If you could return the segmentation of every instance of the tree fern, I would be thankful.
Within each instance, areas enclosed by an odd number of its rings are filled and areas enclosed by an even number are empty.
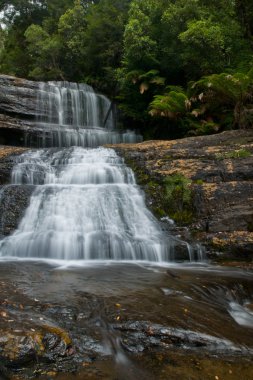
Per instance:
[[[252,104],[253,98],[253,68],[247,74],[239,72],[232,74],[225,73],[217,74],[213,74],[209,76],[206,76],[191,85],[192,98],[196,99],[205,104],[207,110],[211,110],[225,108],[227,112],[233,113],[234,119],[233,123],[234,127],[245,128],[250,128],[253,124],[253,116],[252,118],[253,108]]]
[[[187,109],[187,105],[186,105],[188,98],[186,94],[182,90],[181,92],[177,91],[170,91],[169,93],[162,95],[156,95],[153,100],[150,104],[150,109],[149,113],[153,116],[159,116],[173,118],[177,118],[181,116],[186,113]]]

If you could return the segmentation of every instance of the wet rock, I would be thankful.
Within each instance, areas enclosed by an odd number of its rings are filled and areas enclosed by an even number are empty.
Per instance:
[[[38,96],[39,82],[36,82],[10,76],[4,75],[0,75],[0,144],[16,146],[37,146],[37,140],[41,133],[41,129],[36,123],[38,108]]]
[[[34,186],[20,185],[8,185],[0,188],[0,196],[1,200],[0,205],[0,235],[5,236],[9,235],[16,230],[20,221],[23,216],[25,211],[29,204],[31,196],[34,190]]]
[[[0,373],[6,369],[8,375],[8,370],[13,371],[21,371],[40,366],[51,365],[50,369],[55,368],[59,371],[65,368],[65,361],[68,368],[69,366],[68,361],[75,353],[72,340],[67,330],[60,326],[56,320],[49,319],[41,313],[42,306],[38,300],[32,300],[23,294],[12,285],[1,281],[1,294],[4,300],[1,299],[0,322],[0,361],[4,368],[0,369]],[[73,368],[74,363],[70,364]]]
[[[0,358],[3,362],[6,368],[18,368],[29,365],[29,363],[37,363],[38,361],[53,362],[60,360],[60,358],[69,357],[66,342],[61,335],[49,333],[46,332],[47,328],[45,325],[43,330],[33,325],[33,332],[26,330],[18,330],[18,332],[5,330],[1,330],[0,351]]]
[[[10,380],[10,374],[6,367],[5,367],[3,363],[0,363],[0,378],[3,380]]]
[[[6,184],[10,183],[11,177],[11,173],[13,166],[17,163],[19,155],[26,151],[28,149],[24,148],[10,147],[0,145],[0,186]]]
[[[192,234],[192,238],[184,234],[187,241],[196,240],[205,246],[210,257],[216,256],[216,252],[225,253],[234,258],[240,251],[242,256],[253,259],[253,208],[252,204],[253,190],[253,131],[228,131],[217,135],[193,137],[169,141],[149,141],[138,144],[129,144],[112,146],[121,154],[136,173],[137,180],[147,194],[146,199],[147,206],[158,216],[169,216],[166,207],[164,178],[178,174],[191,181],[190,187],[191,193],[191,204],[186,213],[181,210],[182,222],[178,219],[176,228],[180,227],[180,224],[188,227]],[[213,244],[213,238],[216,238],[224,244]],[[233,240],[227,239],[228,235],[233,235]],[[179,206],[174,199],[175,208]]]
[[[34,82],[23,79],[13,77],[5,75],[0,75],[0,112],[4,114],[15,115],[15,117],[24,118],[32,117],[33,119],[36,112],[37,102],[36,104],[37,90],[39,85],[38,82]]]
[[[187,349],[193,349],[201,347],[209,351],[227,353],[231,352],[236,353],[250,352],[243,347],[236,347],[229,340],[217,338],[210,335],[200,333],[192,331],[162,326],[144,321],[136,321],[132,322],[130,321],[124,324],[114,325],[114,328],[122,332],[122,346],[131,353],[140,353],[144,351],[155,347],[159,347],[164,349],[173,347]]]
[[[17,227],[29,203],[29,200],[34,188],[33,186],[22,186],[8,185],[11,181],[11,173],[13,168],[19,161],[19,156],[27,150],[26,148],[10,147],[4,146],[0,146],[0,236],[6,236],[12,233]]]

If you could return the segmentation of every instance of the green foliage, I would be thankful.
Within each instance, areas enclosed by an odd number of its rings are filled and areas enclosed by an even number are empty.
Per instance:
[[[153,37],[152,39],[152,34],[151,5],[152,1],[146,1],[144,6],[140,0],[133,0],[131,3],[131,7],[129,13],[129,20],[125,28],[124,39],[124,62],[126,67],[130,70],[138,67],[139,69],[146,70],[157,65],[158,63],[156,57],[157,43]]]
[[[4,47],[5,35],[4,29],[3,31],[0,24],[0,53],[1,55],[1,51],[3,50]]]
[[[246,149],[241,149],[230,152],[222,153],[220,153],[216,154],[216,158],[217,160],[230,159],[243,158],[247,158],[251,156],[252,155],[251,152]]]
[[[171,91],[167,94],[163,95],[156,95],[153,100],[150,104],[150,116],[156,116],[167,117],[172,119],[176,119],[180,117],[186,113],[187,109],[187,105],[188,99],[183,90],[179,91]]]
[[[220,129],[220,125],[218,123],[211,121],[207,121],[204,119],[198,120],[194,120],[190,119],[191,115],[190,114],[186,120],[187,122],[187,135],[189,136],[208,135],[217,133]]]
[[[40,26],[36,25],[32,25],[26,30],[25,34],[28,44],[28,50],[32,58],[34,54],[36,58],[35,62],[36,64],[34,68],[30,71],[29,76],[35,79],[39,79],[42,77],[48,80],[56,78],[62,78],[62,72],[60,68],[61,42],[57,35],[50,35]]]
[[[204,183],[205,182],[201,179],[196,179],[195,181],[194,179],[194,184],[199,185],[203,185]]]
[[[192,219],[193,215],[192,206],[192,188],[191,190],[192,181],[181,174],[174,174],[166,177],[164,181],[165,191],[165,197],[166,207],[169,214],[176,222],[185,223],[189,223]]]
[[[176,174],[169,176],[164,180],[165,186],[166,197],[168,202],[171,202],[176,198],[180,200],[181,204],[180,208],[182,209],[184,205],[189,204],[191,200],[191,188],[190,188],[192,181],[187,178],[181,174]]]
[[[246,74],[238,72],[233,74],[222,73],[220,74],[215,74],[202,78],[191,86],[194,94],[203,105],[204,103],[205,111],[213,114],[218,113],[225,114],[233,114],[233,127],[246,128],[252,127],[253,123],[252,107],[253,97],[253,70],[251,70]]]
[[[246,0],[159,0],[9,0],[3,0],[0,5],[6,29],[0,31],[0,72],[41,80],[56,79],[63,79],[75,81],[85,81],[117,100],[127,127],[140,127],[142,133],[151,137],[173,138],[182,136],[215,133],[226,128],[249,128],[253,126],[252,97],[253,34],[253,2]]]
[[[122,59],[123,49],[123,39],[124,29],[126,22],[129,4],[129,0],[100,0],[97,4],[89,8],[89,12],[87,14],[87,27],[86,32],[83,37],[84,50],[83,61],[83,78],[87,79],[91,84],[114,97],[115,95],[117,85],[116,70],[120,65]]]
[[[225,39],[220,25],[209,20],[198,20],[190,21],[187,26],[187,30],[179,34],[179,38],[182,43],[183,48],[182,55],[182,62],[185,68],[187,67],[192,76],[198,77],[200,75],[222,70],[225,65]]]

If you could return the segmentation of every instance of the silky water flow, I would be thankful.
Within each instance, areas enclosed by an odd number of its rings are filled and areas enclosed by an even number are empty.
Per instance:
[[[127,260],[161,262],[174,261],[174,256],[176,239],[163,232],[158,222],[146,207],[143,195],[136,184],[133,172],[125,165],[123,160],[111,149],[99,147],[100,143],[121,142],[139,142],[141,137],[132,132],[118,132],[114,127],[112,115],[108,112],[111,107],[110,101],[104,96],[95,94],[91,87],[63,82],[56,82],[47,84],[41,84],[38,99],[38,112],[37,123],[44,131],[40,140],[43,149],[26,152],[20,158],[12,173],[12,184],[36,186],[28,208],[15,233],[0,242],[0,256],[72,260]],[[189,255],[188,260],[194,259],[192,248],[184,242]],[[44,148],[53,145],[59,148]],[[106,119],[106,126],[102,125]]]
[[[49,82],[39,84],[37,100],[37,111],[36,134],[27,132],[25,139],[25,146],[50,147],[69,147],[74,146],[91,147],[95,147],[111,143],[133,143],[142,141],[142,137],[133,131],[121,131],[115,127],[114,107],[108,98],[103,95],[95,93],[92,87],[85,84],[80,84],[65,82]]]

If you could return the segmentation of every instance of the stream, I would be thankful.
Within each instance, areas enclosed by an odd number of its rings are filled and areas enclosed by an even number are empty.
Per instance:
[[[10,333],[20,337],[32,335],[38,344],[42,344],[39,338],[43,333],[44,352],[38,352],[37,361],[32,358],[29,340],[22,343],[23,355],[9,365],[14,374],[18,373],[18,378],[65,379],[139,379],[236,379],[240,378],[251,380],[253,373],[252,359],[253,347],[253,302],[252,298],[253,284],[251,271],[202,265],[180,264],[170,264],[164,265],[105,262],[88,263],[80,262],[53,262],[19,261],[1,261],[0,269],[1,281],[0,287],[2,296],[6,303],[7,317],[2,319],[0,324],[2,340]],[[7,348],[17,350],[17,342],[13,340]],[[70,345],[62,344],[66,336],[70,337]]]
[[[144,194],[135,182],[134,173],[112,149],[100,147],[101,142],[138,142],[141,138],[132,132],[115,131],[112,117],[107,115],[110,104],[105,97],[96,95],[90,87],[64,83],[41,84],[38,99],[38,125],[42,130],[37,145],[42,149],[33,149],[19,156],[12,172],[11,186],[31,186],[34,190],[28,207],[15,233],[0,240],[0,376],[4,379],[51,379],[70,380],[74,379],[147,380],[159,379],[206,380],[238,379],[249,380],[253,378],[253,283],[252,270],[221,267],[208,264],[200,247],[191,245],[175,236],[158,221],[146,207]]]

